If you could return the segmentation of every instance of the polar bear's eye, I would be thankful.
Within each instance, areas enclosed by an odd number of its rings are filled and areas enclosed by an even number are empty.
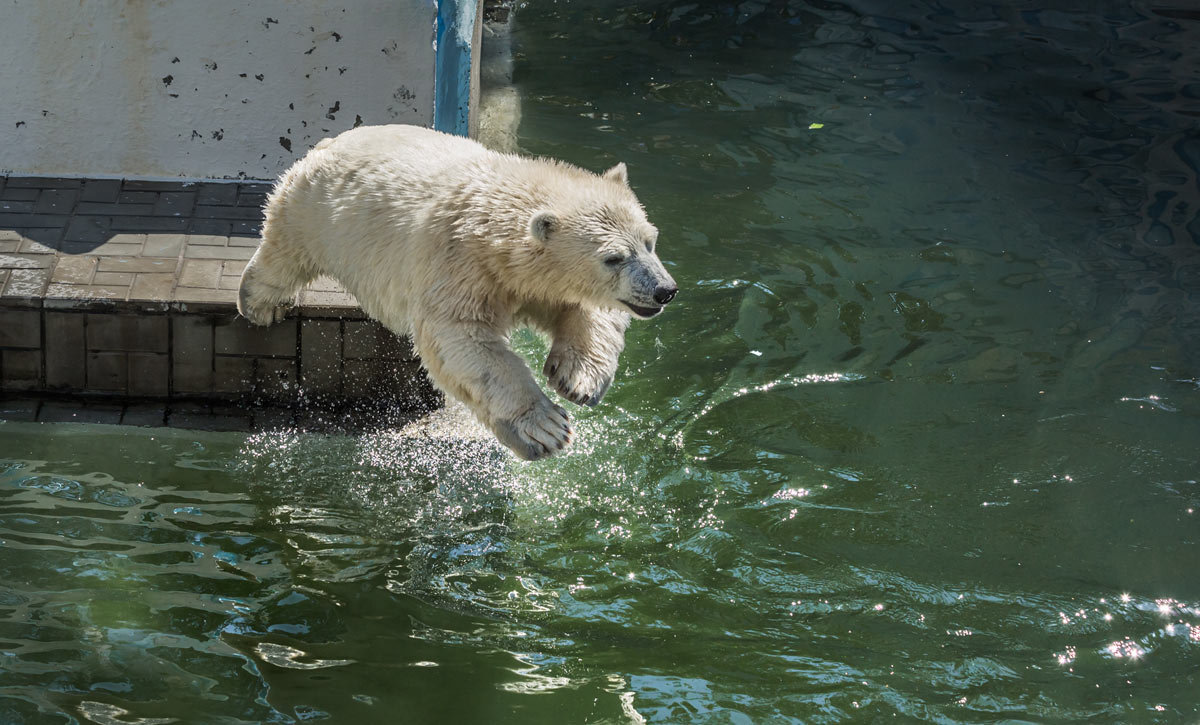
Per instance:
[[[624,261],[624,257],[617,255],[610,255],[604,259],[604,263],[609,266],[616,266]]]

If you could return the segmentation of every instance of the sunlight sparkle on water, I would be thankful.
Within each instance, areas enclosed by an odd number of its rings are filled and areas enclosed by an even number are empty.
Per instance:
[[[805,385],[825,383],[854,382],[864,380],[867,376],[857,373],[833,373],[811,373],[797,378],[790,373],[785,374],[781,378],[757,385],[739,387],[729,394],[716,396],[695,415],[696,420],[710,413],[714,408],[730,399],[744,396],[752,392],[759,393],[768,392],[781,385],[788,385],[794,387]]]
[[[1177,408],[1163,401],[1165,400],[1157,395],[1149,395],[1144,397],[1132,397],[1128,396],[1120,398],[1120,402],[1133,402],[1140,403],[1138,409],[1144,409],[1148,407],[1160,410],[1166,412],[1178,412]]]
[[[1145,655],[1146,650],[1137,643],[1128,638],[1116,641],[1109,644],[1106,649],[1115,658],[1127,658],[1131,660],[1136,660]]]
[[[773,494],[773,498],[784,500],[791,499],[797,499],[806,497],[811,493],[809,489],[803,488],[786,488],[780,490]]]

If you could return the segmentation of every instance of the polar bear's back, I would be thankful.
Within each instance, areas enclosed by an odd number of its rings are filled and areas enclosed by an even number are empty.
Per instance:
[[[458,162],[486,155],[487,151],[482,145],[470,139],[443,133],[419,126],[396,124],[377,126],[365,126],[347,131],[334,138],[322,140],[313,150],[327,150],[341,155],[344,160],[358,159],[363,162],[381,165],[399,164],[405,165],[418,158],[423,168],[452,165]]]
[[[444,187],[447,175],[456,167],[487,156],[489,152],[475,141],[411,125],[363,126],[321,141],[281,178],[280,190],[300,186],[306,181],[329,187],[341,198],[354,193],[376,191],[385,188],[394,193],[405,193],[408,189],[425,190]]]

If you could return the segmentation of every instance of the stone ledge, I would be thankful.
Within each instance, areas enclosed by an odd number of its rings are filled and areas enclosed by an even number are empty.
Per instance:
[[[227,309],[209,313],[180,310],[117,309],[113,306],[45,307],[38,309],[0,304],[0,393],[45,392],[89,396],[176,400],[245,401],[290,405],[306,400],[376,399],[422,404],[437,397],[424,375],[407,339],[399,338],[373,320],[358,317],[295,315],[267,328],[255,327]]]
[[[47,393],[110,399],[126,398],[223,404],[236,401],[295,406],[303,402],[378,399],[398,405],[426,405],[436,398],[408,344],[362,313],[354,299],[330,279],[318,279],[301,293],[296,306],[281,323],[265,328],[253,327],[236,314],[237,285],[243,268],[259,243],[260,209],[270,185],[259,183],[202,183],[0,176],[0,393]]]

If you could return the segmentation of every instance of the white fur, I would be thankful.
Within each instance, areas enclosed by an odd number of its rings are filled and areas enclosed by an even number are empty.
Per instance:
[[[566,412],[543,395],[525,363],[509,348],[508,333],[518,325],[531,325],[552,336],[552,345],[544,370],[555,390],[576,403],[596,405],[613,379],[633,306],[658,310],[653,291],[675,285],[652,250],[657,234],[629,187],[623,163],[601,176],[564,163],[492,152],[474,141],[412,126],[358,127],[319,144],[281,177],[266,206],[262,243],[242,276],[238,310],[257,325],[277,321],[300,288],[322,273],[339,280],[370,315],[398,334],[412,335],[417,352],[435,385],[464,402],[498,439],[523,458],[536,459],[562,450],[572,435]]]

